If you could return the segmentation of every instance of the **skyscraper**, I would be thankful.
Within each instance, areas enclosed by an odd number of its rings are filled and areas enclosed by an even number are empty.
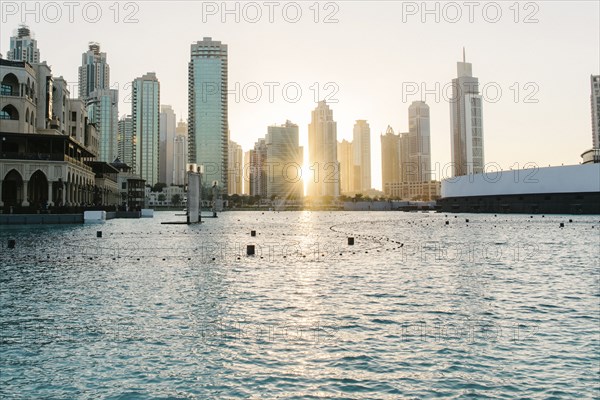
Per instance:
[[[484,148],[482,114],[482,99],[479,93],[478,79],[472,76],[472,64],[466,62],[463,49],[463,61],[457,63],[457,78],[452,80],[451,117],[451,143],[452,159],[454,176],[458,176],[476,173],[482,173],[484,169]]]
[[[109,163],[113,162],[119,155],[118,150],[118,90],[114,89],[96,89],[90,93],[90,97],[86,101],[89,121],[95,124],[97,129],[99,142],[99,155],[98,160]]]
[[[177,125],[176,130],[176,134],[174,139],[173,172],[173,185],[184,185],[186,182],[186,176],[188,155],[187,140],[187,136],[188,126],[186,122],[182,120],[180,120]]]
[[[110,86],[110,69],[107,60],[106,53],[100,52],[100,43],[90,41],[88,51],[82,54],[82,64],[79,68],[79,98],[86,99],[90,97],[92,92],[98,89],[108,89]]]
[[[133,134],[132,119],[131,115],[125,115],[119,120],[118,125],[118,147],[119,157],[121,161],[131,167],[133,166]]]
[[[371,156],[370,133],[370,127],[366,120],[357,120],[354,126],[353,133],[354,166],[355,174],[354,178],[356,183],[354,189],[356,192],[365,192],[371,189]]]
[[[134,79],[132,87],[132,121],[134,142],[133,163],[134,173],[139,175],[145,180],[147,185],[153,185],[159,182],[159,167],[160,101],[160,85],[155,73],[149,72],[141,77]]]
[[[390,195],[386,190],[386,184],[395,183],[400,181],[400,150],[399,148],[400,136],[395,134],[391,126],[388,126],[385,134],[380,136],[381,144],[382,176],[382,188],[385,194]]]
[[[354,187],[354,172],[355,168],[354,161],[354,155],[353,142],[350,142],[344,139],[342,142],[338,142],[337,147],[337,154],[340,167],[340,193],[344,195],[353,195],[355,190]]]
[[[176,118],[175,113],[170,105],[160,105],[160,125],[159,168],[159,181],[169,186],[173,183],[173,179],[174,165],[173,161],[174,157],[174,143],[176,132]]]
[[[236,194],[241,195],[242,193],[242,185],[243,161],[243,154],[242,147],[237,143],[233,141],[229,141],[228,158],[228,195]]]
[[[431,178],[431,159],[430,136],[430,120],[429,107],[424,101],[414,101],[409,107],[409,133],[410,137],[409,158],[410,164],[414,171],[415,182],[428,182]]]
[[[591,91],[591,100],[592,118],[593,148],[596,149],[600,149],[600,75],[593,75],[590,77]]]
[[[210,186],[216,179],[223,191],[228,189],[227,179],[228,147],[229,140],[227,91],[228,85],[228,53],[227,46],[219,41],[214,41],[209,37],[205,37],[202,41],[191,44],[191,57],[188,67],[188,89],[189,157],[190,163],[204,165],[204,173],[203,184]]]
[[[266,164],[267,160],[267,147],[265,138],[260,138],[255,144],[253,149],[250,153],[250,172],[249,176],[250,192],[250,196],[259,196],[263,198],[267,198],[267,168]]]
[[[311,176],[304,178],[309,180],[309,195],[314,197],[325,196],[339,196],[340,183],[339,178],[339,164],[337,158],[337,125],[333,118],[333,112],[326,103],[325,101],[319,101],[317,108],[311,112],[311,121],[308,128],[309,160],[311,171]]]
[[[303,149],[299,144],[299,126],[287,120],[284,125],[276,126],[269,126],[266,138],[267,154],[267,198],[277,197],[281,199],[293,199],[300,200],[303,196],[303,185],[301,169],[303,162]]]
[[[37,45],[37,41],[33,37],[30,30],[27,25],[20,25],[16,32],[16,36],[12,36],[10,39],[10,49],[7,53],[7,59],[13,61],[25,61],[31,64],[40,63],[40,54]]]

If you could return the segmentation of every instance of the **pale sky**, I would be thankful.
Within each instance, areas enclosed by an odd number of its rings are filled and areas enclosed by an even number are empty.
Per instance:
[[[156,72],[161,85],[161,104],[172,104],[178,118],[187,116],[187,69],[191,43],[208,36],[229,46],[229,88],[234,92],[239,82],[239,102],[233,93],[229,96],[229,119],[231,139],[241,144],[245,151],[266,134],[268,125],[284,123],[287,118],[300,126],[301,144],[306,147],[310,112],[316,105],[315,90],[321,99],[338,88],[330,105],[338,125],[338,140],[351,139],[353,123],[358,119],[366,119],[371,127],[373,187],[381,189],[380,135],[390,124],[396,132],[408,131],[407,110],[412,101],[424,99],[431,108],[432,163],[450,163],[450,107],[443,89],[456,75],[456,62],[461,60],[463,47],[482,88],[485,84],[483,117],[486,163],[497,162],[503,169],[532,162],[540,166],[580,163],[580,154],[592,146],[589,75],[600,73],[600,1],[476,2],[471,10],[466,2],[426,2],[430,14],[426,14],[422,2],[382,1],[287,2],[227,2],[232,14],[221,15],[222,2],[167,1],[129,2],[76,2],[70,22],[69,7],[61,3],[27,2],[30,13],[23,15],[22,1],[1,1],[2,19],[0,26],[0,52],[5,58],[12,32],[21,23],[27,23],[37,38],[42,59],[52,66],[53,74],[75,84],[82,54],[90,41],[100,42],[102,51],[107,53],[113,87],[120,89],[120,115],[131,113],[130,82],[148,71]],[[255,81],[262,90],[262,97],[253,103]],[[270,102],[269,86],[263,82],[277,82]],[[295,84],[303,93],[294,104]],[[281,88],[288,83],[287,101]],[[294,24],[298,8],[302,14]],[[133,22],[123,22],[129,14]],[[241,90],[246,84],[247,96]],[[497,98],[497,88],[503,93]]]

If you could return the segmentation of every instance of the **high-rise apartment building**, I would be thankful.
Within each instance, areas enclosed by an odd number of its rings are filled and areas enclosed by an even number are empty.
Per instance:
[[[173,185],[184,185],[186,182],[186,176],[188,155],[187,138],[188,125],[184,120],[180,120],[177,125],[175,134],[173,149],[174,147],[173,163],[174,167],[173,174]]]
[[[222,190],[227,190],[228,186],[227,180],[228,146],[229,141],[227,87],[228,89],[228,54],[227,45],[206,36],[202,41],[191,44],[191,57],[188,66],[188,89],[189,157],[190,163],[204,165],[204,173],[203,184],[211,187],[213,182],[217,181]]]
[[[95,90],[102,89],[110,89],[110,70],[107,58],[106,53],[100,51],[100,44],[96,42],[90,42],[87,51],[82,54],[82,64],[79,68],[79,97],[83,99],[88,99]]]
[[[97,89],[91,92],[87,100],[87,111],[90,122],[95,124],[97,129],[99,141],[99,153],[98,160],[109,163],[113,162],[119,155],[118,148],[118,100],[119,102],[118,90],[114,89]]]
[[[411,171],[410,176],[410,181],[417,182],[426,182],[431,180],[431,156],[430,133],[430,118],[429,107],[424,101],[414,101],[409,107],[409,159]]]
[[[241,146],[237,143],[233,141],[229,141],[228,158],[228,195],[236,194],[241,195],[242,193],[243,169],[243,151]]]
[[[463,61],[457,63],[457,78],[452,80],[451,117],[451,150],[454,176],[460,176],[469,174],[480,173],[484,172],[484,148],[482,106],[482,98],[479,92],[479,86],[478,79],[472,75],[472,64],[466,62],[463,50]]]
[[[37,47],[37,42],[27,25],[20,25],[15,35],[10,38],[10,48],[7,54],[7,59],[11,61],[25,61],[31,64],[35,64],[40,63],[40,53]]]
[[[175,113],[170,105],[161,105],[160,109],[159,160],[159,181],[169,186],[173,183],[174,169],[174,142],[176,134],[176,117]]]
[[[159,182],[159,145],[160,123],[160,85],[155,73],[149,72],[141,77],[134,79],[132,87],[132,119],[134,142],[133,163],[134,173],[138,174],[149,185],[153,185]]]
[[[298,200],[303,197],[303,182],[302,177],[303,149],[299,144],[299,126],[287,120],[285,124],[278,126],[269,126],[266,137],[267,155],[267,197],[283,199]]]
[[[354,174],[355,167],[354,162],[354,155],[353,142],[345,140],[343,140],[337,144],[337,154],[340,167],[340,193],[343,195],[353,195],[355,191],[354,186],[355,181]]]
[[[124,163],[131,167],[133,166],[133,140],[134,142],[133,133],[132,119],[131,115],[125,115],[118,121],[118,151],[120,160]]]
[[[325,101],[319,101],[318,106],[311,112],[311,121],[308,128],[309,162],[311,171],[311,175],[305,178],[309,180],[308,187],[308,194],[314,197],[327,196],[331,196],[335,197],[339,196],[340,183],[339,176],[339,165],[337,155],[337,125],[333,118],[333,112],[326,103]]]
[[[355,172],[354,177],[355,182],[354,189],[357,192],[362,193],[371,189],[371,156],[370,133],[370,127],[366,120],[357,120],[353,129],[353,147],[354,155],[353,159]]]

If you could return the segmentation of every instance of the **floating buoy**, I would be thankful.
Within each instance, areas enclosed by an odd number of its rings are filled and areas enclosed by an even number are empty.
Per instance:
[[[255,245],[247,245],[247,250],[246,252],[248,256],[255,255]]]
[[[348,237],[347,240],[348,245],[354,245],[354,237]]]
[[[560,223],[559,227],[562,228],[564,227],[564,223]]]
[[[12,239],[9,239],[8,242],[8,248],[10,249],[14,249],[16,245],[16,240]]]
[[[97,231],[97,238],[102,238],[102,231]]]
[[[256,236],[256,231],[255,230],[251,230],[251,236],[254,237]]]

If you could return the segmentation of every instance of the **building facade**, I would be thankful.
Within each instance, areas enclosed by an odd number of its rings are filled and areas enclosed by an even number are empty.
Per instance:
[[[35,64],[40,63],[40,53],[37,47],[37,43],[27,25],[20,25],[15,35],[10,38],[10,49],[7,53],[7,59],[11,61],[25,61],[31,64]]]
[[[243,151],[240,145],[233,141],[229,141],[228,158],[228,194],[231,195],[235,194],[242,195],[243,168]]]
[[[159,182],[159,145],[160,123],[160,85],[155,73],[149,72],[141,77],[134,79],[132,87],[132,110],[133,142],[133,172],[138,175],[145,181],[147,185],[154,185]]]
[[[592,141],[594,149],[600,149],[600,75],[592,75],[590,78],[591,94],[590,98],[592,121],[592,129],[593,139]]]
[[[99,160],[108,163],[112,162],[119,156],[118,147],[118,90],[114,89],[98,89],[91,92],[87,100],[87,111],[90,122],[96,125],[100,142],[99,153]]]
[[[188,126],[186,122],[181,119],[177,124],[173,147],[173,185],[182,185],[186,184],[188,155],[188,145],[187,136]]]
[[[79,97],[87,100],[94,91],[101,89],[110,89],[110,70],[107,58],[106,53],[100,51],[100,44],[96,42],[90,42],[88,46],[88,50],[82,54],[82,63],[78,70],[79,88]]]
[[[391,126],[388,126],[384,135],[380,135],[381,145],[382,178],[382,187],[386,195],[390,195],[385,190],[386,184],[400,182],[400,136],[395,134]]]
[[[353,147],[354,155],[353,159],[354,167],[354,177],[355,181],[354,190],[359,193],[363,193],[371,189],[371,158],[370,127],[366,120],[357,120],[353,129]]]
[[[337,152],[340,169],[340,194],[348,196],[354,195],[355,192],[354,187],[354,155],[353,142],[345,140],[338,142],[337,148]]]
[[[159,170],[159,182],[165,183],[168,187],[173,184],[174,174],[174,144],[176,133],[176,118],[175,113],[170,105],[160,105],[160,125]]]
[[[133,166],[133,128],[132,119],[131,115],[125,115],[118,121],[118,152],[120,161],[124,163],[128,166]]]
[[[457,62],[457,78],[452,80],[451,117],[451,146],[453,169],[454,176],[482,173],[484,169],[484,149],[482,103],[482,98],[479,92],[479,86],[478,79],[472,75],[472,64],[466,62],[463,53],[463,62]]]
[[[319,101],[317,108],[311,112],[311,121],[308,128],[309,162],[309,166],[311,170],[311,176],[307,177],[308,181],[308,194],[313,197],[328,196],[338,197],[340,192],[339,167],[337,152],[337,125],[333,118],[333,112],[326,103],[325,101]]]
[[[267,198],[267,168],[266,164],[267,160],[267,147],[265,138],[261,138],[254,144],[254,149],[250,151],[249,177],[250,193],[251,196],[259,196],[263,198]]]
[[[303,149],[299,144],[299,126],[289,121],[279,126],[269,126],[266,137],[267,155],[267,197],[271,199],[277,198],[283,200],[299,200],[303,198],[303,182],[302,177]]]
[[[422,101],[414,101],[409,107],[409,158],[410,166],[412,170],[408,180],[414,182],[427,182],[431,180],[431,154],[430,131],[430,110],[428,105]]]
[[[188,124],[189,162],[204,166],[203,185],[210,187],[216,180],[221,190],[227,190],[228,186],[227,178],[228,148],[229,139],[227,90],[228,86],[228,54],[227,45],[206,36],[202,41],[191,44],[191,57],[188,67]]]

